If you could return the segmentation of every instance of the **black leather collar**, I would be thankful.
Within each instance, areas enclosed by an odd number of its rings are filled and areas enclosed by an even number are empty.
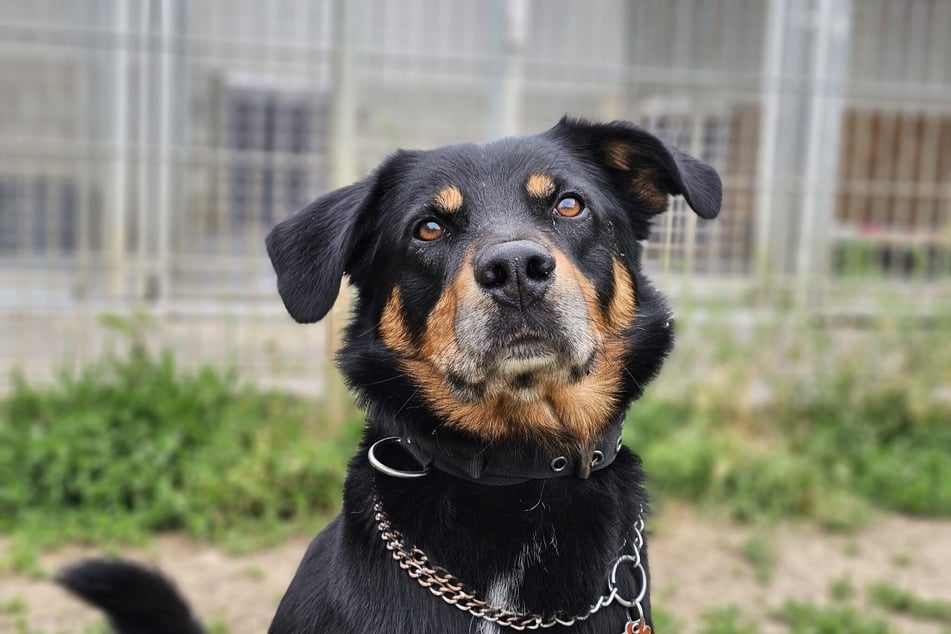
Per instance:
[[[379,441],[374,447],[387,440],[391,440],[409,454],[418,465],[418,469],[407,476],[422,475],[428,470],[434,468],[449,474],[475,483],[489,485],[511,485],[533,480],[553,478],[573,475],[582,479],[588,478],[592,472],[605,468],[613,462],[620,450],[624,418],[622,414],[582,456],[562,450],[533,446],[495,446],[456,437],[448,437],[437,434],[426,436],[403,436]],[[374,465],[380,472],[388,472]]]

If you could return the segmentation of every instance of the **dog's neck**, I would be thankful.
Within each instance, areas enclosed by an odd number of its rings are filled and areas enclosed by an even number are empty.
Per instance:
[[[548,446],[531,443],[489,443],[443,428],[438,428],[423,432],[410,426],[399,426],[402,430],[400,434],[376,441],[369,451],[371,462],[380,471],[399,478],[403,472],[388,465],[386,454],[403,451],[416,462],[413,470],[405,473],[409,478],[426,471],[437,470],[477,484],[504,486],[559,477],[587,478],[594,472],[610,466],[620,450],[624,417],[623,412],[599,434],[594,443],[584,448]]]
[[[366,451],[375,437],[370,436],[353,463],[346,487],[344,516],[348,522],[357,522],[369,543],[380,543],[372,513],[373,500],[378,498],[394,527],[402,533],[408,544],[421,548],[436,566],[453,561],[450,572],[484,597],[501,593],[521,609],[541,613],[582,613],[604,591],[605,573],[630,541],[641,510],[646,508],[646,495],[641,485],[643,476],[638,459],[624,448],[610,467],[595,472],[587,479],[568,477],[533,481],[507,486],[486,486],[461,479],[437,470],[418,480],[403,480],[383,475],[368,465]]]

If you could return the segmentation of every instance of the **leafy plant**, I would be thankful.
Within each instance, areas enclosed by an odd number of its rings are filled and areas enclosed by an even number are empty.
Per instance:
[[[947,625],[951,625],[951,602],[937,599],[931,600],[921,598],[912,593],[891,584],[882,582],[872,585],[869,589],[869,598],[875,603],[888,610],[918,618],[932,620]]]
[[[13,392],[0,408],[0,531],[19,533],[41,543],[67,540],[126,541],[157,531],[184,529],[197,537],[219,539],[235,534],[267,536],[337,506],[347,459],[357,441],[362,424],[331,425],[320,417],[315,403],[283,394],[264,392],[240,383],[234,373],[206,367],[195,370],[180,369],[170,354],[153,355],[139,338],[133,338],[127,354],[111,356],[76,373],[62,372],[54,386],[36,387],[17,377]]]
[[[804,326],[790,333],[770,327],[743,339],[731,331],[706,325],[710,341],[685,343],[693,355],[686,361],[674,358],[655,386],[630,411],[625,441],[643,456],[653,497],[672,496],[726,511],[744,521],[798,517],[812,519],[831,529],[851,532],[870,522],[875,507],[932,516],[951,516],[951,406],[946,393],[951,380],[951,348],[944,343],[951,335],[951,329],[943,325],[923,332],[899,329],[864,333],[855,341],[839,342],[845,335]]]
[[[700,634],[757,634],[759,630],[755,623],[745,616],[736,605],[727,606],[706,611],[702,616]]]
[[[888,634],[894,630],[884,620],[863,616],[851,606],[821,607],[812,604],[787,601],[777,614],[777,618],[788,626],[790,634]]]

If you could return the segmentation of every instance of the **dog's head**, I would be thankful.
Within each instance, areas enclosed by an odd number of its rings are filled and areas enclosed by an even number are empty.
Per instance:
[[[669,195],[681,195],[699,216],[712,219],[719,211],[722,185],[714,169],[628,123],[595,124],[566,118],[546,133],[477,145],[469,144],[394,154],[366,179],[325,195],[273,228],[266,243],[278,277],[279,291],[290,314],[300,322],[316,322],[330,310],[346,273],[357,290],[355,313],[340,360],[345,374],[374,416],[402,425],[421,424],[453,430],[482,440],[589,445],[618,415],[656,373],[673,340],[668,309],[640,272],[640,242],[648,237],[651,218],[667,209]]]

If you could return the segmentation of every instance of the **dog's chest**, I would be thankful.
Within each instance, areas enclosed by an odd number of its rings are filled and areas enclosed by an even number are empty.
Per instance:
[[[536,539],[523,546],[515,564],[510,571],[500,573],[490,585],[487,595],[488,603],[511,611],[521,611],[523,607],[519,605],[518,598],[519,589],[524,579],[526,567],[540,563],[543,544]],[[481,619],[478,634],[503,634],[502,630],[499,625]]]

